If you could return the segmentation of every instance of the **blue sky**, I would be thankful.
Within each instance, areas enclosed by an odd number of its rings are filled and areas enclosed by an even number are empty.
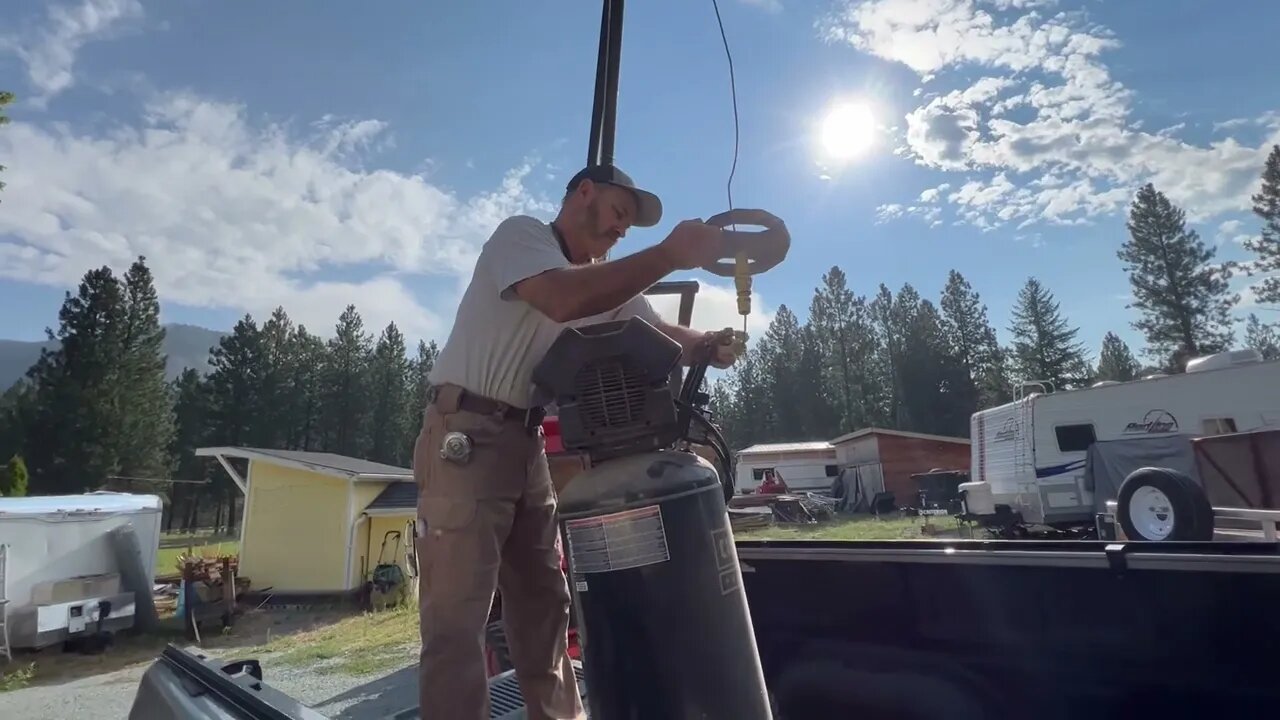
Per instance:
[[[433,3],[390,1],[365,5],[287,1],[247,5],[191,0],[9,0],[0,11],[0,86],[19,94],[0,138],[6,188],[0,202],[0,337],[35,339],[54,322],[62,294],[89,268],[106,263],[120,269],[143,253],[156,273],[166,320],[226,328],[247,311],[260,318],[278,304],[323,335],[349,301],[375,329],[394,319],[410,336],[444,339],[479,246],[502,216],[522,211],[549,218],[565,181],[585,160],[599,15],[594,3]],[[842,266],[859,294],[908,283],[935,299],[950,268],[959,269],[982,295],[1005,342],[1010,305],[1027,275],[1036,275],[1052,290],[1093,351],[1109,329],[1141,348],[1125,306],[1129,286],[1114,252],[1125,236],[1124,211],[1135,187],[1150,180],[1183,206],[1223,259],[1244,258],[1238,242],[1259,229],[1247,208],[1267,151],[1280,137],[1280,96],[1268,52],[1280,5],[1246,2],[1050,0],[720,0],[737,74],[742,140],[734,193],[737,205],[765,208],[787,220],[794,244],[786,264],[756,278],[755,335],[783,302],[804,318],[813,289],[830,265]],[[667,215],[657,230],[631,232],[620,253],[656,242],[678,220],[722,211],[733,138],[727,68],[711,2],[629,2],[624,40],[617,148],[618,165],[663,196]],[[814,138],[830,108],[850,102],[869,106],[877,123],[870,148],[852,160],[836,163]],[[738,323],[728,282],[693,272],[705,284],[696,321],[713,328]],[[1280,321],[1274,310],[1252,308],[1245,278],[1241,311]]]

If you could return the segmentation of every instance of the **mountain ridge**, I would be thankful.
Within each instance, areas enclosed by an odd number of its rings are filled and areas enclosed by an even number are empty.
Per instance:
[[[166,377],[173,380],[186,368],[191,367],[202,373],[208,373],[209,350],[218,344],[219,339],[229,333],[183,323],[167,323],[163,325],[166,332],[162,350],[166,355]],[[58,340],[30,341],[0,339],[0,388],[8,388],[24,376],[28,369],[38,360],[43,349],[55,349],[58,345]]]

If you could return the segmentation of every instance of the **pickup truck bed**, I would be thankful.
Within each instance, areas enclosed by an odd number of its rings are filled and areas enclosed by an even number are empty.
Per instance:
[[[1280,692],[1274,674],[1275,644],[1280,638],[1280,561],[1276,546],[1255,543],[1111,544],[1101,542],[903,541],[853,543],[792,541],[738,543],[756,636],[768,683],[786,718],[830,717],[1011,718],[1151,717],[1168,712],[1180,717],[1226,717],[1228,709],[1275,708]]]
[[[818,718],[1055,718],[1220,717],[1275,708],[1280,702],[1280,685],[1275,678],[1275,648],[1280,642],[1280,552],[1274,543],[1149,543],[905,540],[878,542],[814,541],[739,541],[738,548],[759,651],[779,720]],[[171,647],[143,681],[132,718],[320,718],[249,674],[234,677]],[[523,717],[510,696],[513,676],[494,678],[495,717]],[[198,712],[179,715],[169,710],[196,689],[202,693]],[[215,715],[210,709],[229,701],[242,709]],[[415,708],[396,717],[417,718]]]

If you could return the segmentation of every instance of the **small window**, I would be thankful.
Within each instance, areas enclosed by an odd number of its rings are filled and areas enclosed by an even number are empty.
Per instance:
[[[1237,428],[1233,418],[1208,418],[1203,421],[1203,430],[1205,435],[1213,435],[1228,434],[1237,432]]]
[[[772,470],[772,468],[756,468],[752,470],[752,476],[754,480],[758,480],[763,481],[766,470]]]
[[[1079,424],[1077,425],[1067,425],[1054,427],[1059,448],[1063,452],[1074,452],[1085,451],[1097,440],[1093,424]]]
[[[836,477],[840,474],[838,465],[825,465],[825,475],[828,477]]]

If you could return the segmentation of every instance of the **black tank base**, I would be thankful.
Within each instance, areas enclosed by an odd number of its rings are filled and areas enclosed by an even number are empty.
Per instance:
[[[691,453],[660,451],[610,461],[577,475],[561,495],[560,508],[586,679],[589,684],[588,707],[592,720],[770,720],[771,714],[734,543],[718,477],[710,463]]]

